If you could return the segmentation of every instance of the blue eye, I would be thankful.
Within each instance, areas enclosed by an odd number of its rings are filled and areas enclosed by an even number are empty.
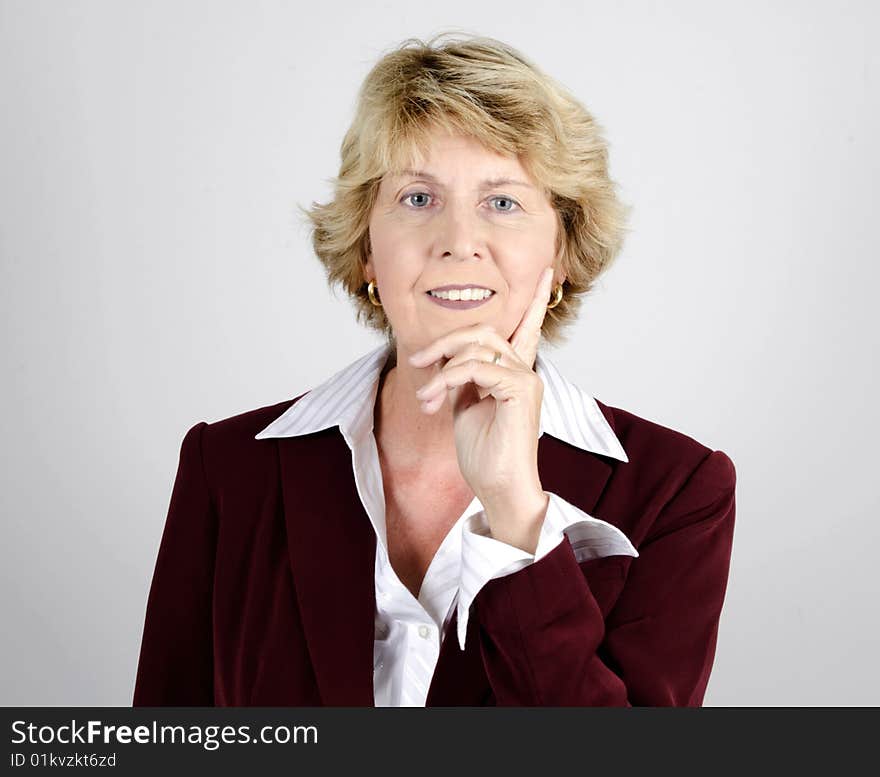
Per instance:
[[[423,196],[430,197],[429,193],[423,192],[414,192],[404,196],[401,201],[405,201],[412,197]],[[420,207],[415,209],[421,209]]]
[[[497,212],[513,212],[516,208],[520,207],[516,201],[507,196],[502,195],[490,198],[494,201],[500,200],[508,202],[515,207],[498,209]],[[411,198],[416,197],[431,197],[430,193],[418,191],[403,196],[400,202],[405,202]],[[415,209],[424,209],[422,206],[415,206]]]
[[[491,199],[496,200],[506,201],[517,207],[519,207],[517,203],[511,198],[506,196],[496,196]],[[512,212],[512,209],[503,209],[499,212]]]

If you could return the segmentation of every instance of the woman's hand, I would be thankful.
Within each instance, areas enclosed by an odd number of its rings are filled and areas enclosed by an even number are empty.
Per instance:
[[[439,372],[417,392],[424,412],[435,413],[448,397],[452,404],[457,455],[460,471],[484,507],[493,537],[534,552],[548,499],[541,486],[537,463],[538,438],[544,384],[533,369],[553,276],[553,269],[548,267],[540,277],[534,297],[509,341],[486,323],[454,330],[410,357],[412,366],[425,367],[446,358]],[[492,364],[496,352],[502,353],[499,363]]]

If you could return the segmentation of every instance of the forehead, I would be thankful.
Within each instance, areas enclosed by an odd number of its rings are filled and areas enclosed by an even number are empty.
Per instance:
[[[425,154],[421,154],[415,149],[400,153],[383,178],[391,183],[403,182],[411,178],[426,180],[441,186],[451,184],[451,178],[478,179],[475,184],[483,188],[504,185],[518,186],[524,189],[537,189],[527,171],[516,157],[500,154],[468,138],[459,137],[451,138],[447,137],[438,139],[430,145]]]
[[[427,178],[440,177],[443,168],[458,165],[466,172],[471,172],[475,175],[512,176],[528,177],[527,171],[523,167],[516,155],[497,151],[484,145],[474,137],[449,131],[441,127],[434,127],[417,140],[413,139],[399,146],[392,155],[386,175],[390,178],[402,177],[416,173],[428,173]]]

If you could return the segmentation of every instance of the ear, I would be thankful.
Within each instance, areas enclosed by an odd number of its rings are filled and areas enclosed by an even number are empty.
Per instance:
[[[565,282],[567,278],[564,268],[565,244],[560,246],[560,247],[553,261],[554,273],[551,289],[555,289],[559,285]]]
[[[364,265],[364,273],[365,283],[368,283],[370,278],[375,279],[376,275],[374,265],[373,267],[371,242],[370,240],[369,233],[367,231],[364,241],[364,249],[367,259]]]
[[[558,286],[567,280],[566,274],[562,268],[561,263],[557,260],[554,264],[554,272],[551,287],[551,292]]]

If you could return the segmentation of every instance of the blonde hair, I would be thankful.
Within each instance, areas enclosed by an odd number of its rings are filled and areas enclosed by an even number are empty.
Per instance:
[[[492,38],[471,36],[456,40],[453,33],[440,33],[426,42],[409,38],[375,64],[360,87],[355,116],[341,144],[341,163],[333,200],[304,211],[312,226],[312,244],[327,273],[328,286],[339,283],[356,304],[358,321],[384,333],[391,345],[396,341],[382,307],[374,306],[368,299],[364,268],[370,252],[368,224],[381,179],[387,172],[413,166],[414,158],[426,155],[429,134],[437,127],[470,137],[496,153],[515,156],[535,182],[544,187],[558,217],[556,254],[565,275],[562,301],[545,314],[541,335],[554,346],[565,341],[561,331],[577,317],[583,297],[591,291],[596,280],[611,264],[621,250],[630,208],[617,198],[615,183],[609,178],[607,146],[600,127],[579,101],[512,47]]]

